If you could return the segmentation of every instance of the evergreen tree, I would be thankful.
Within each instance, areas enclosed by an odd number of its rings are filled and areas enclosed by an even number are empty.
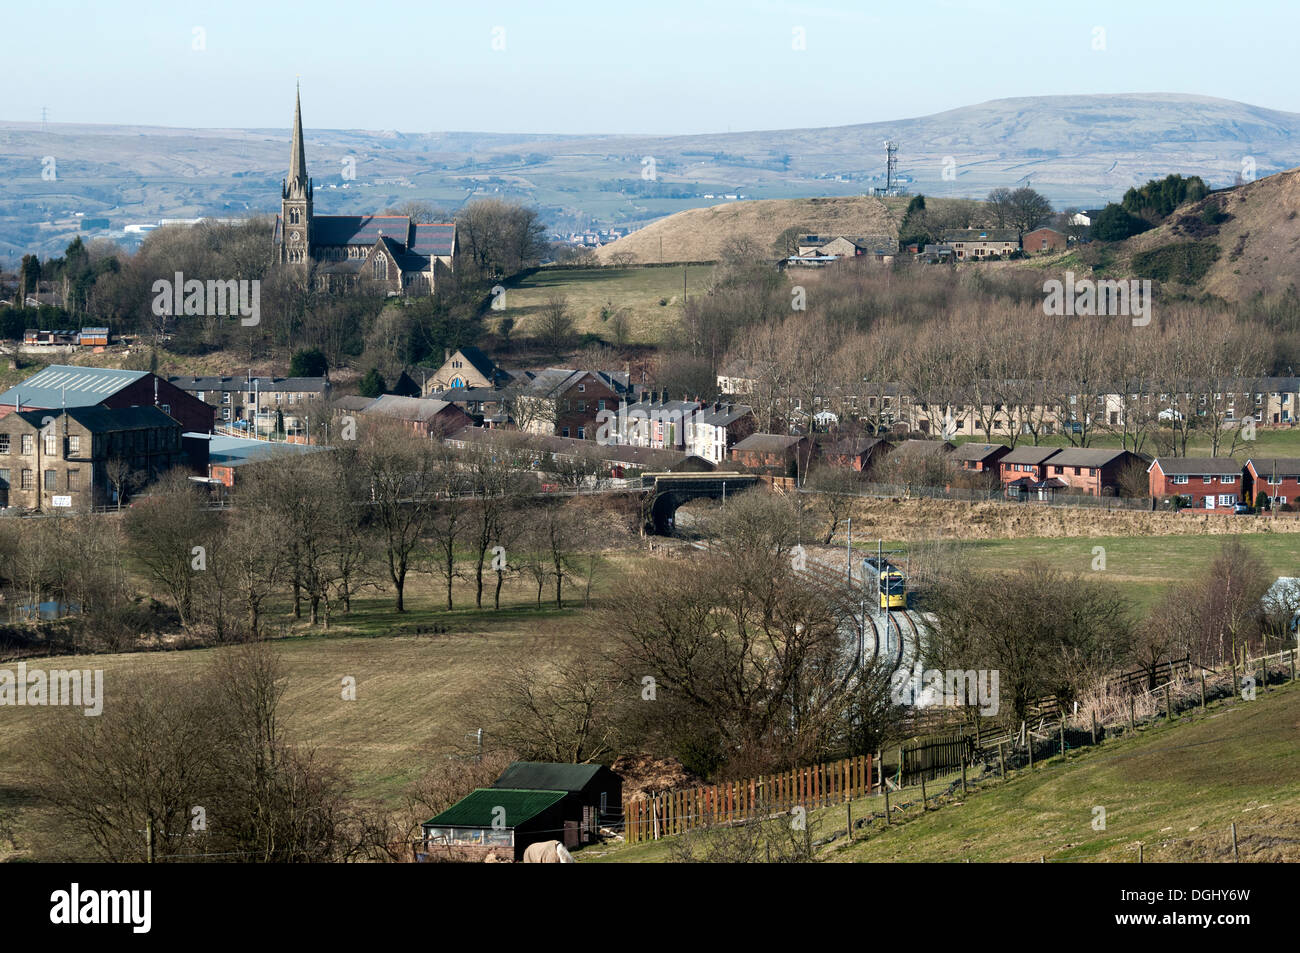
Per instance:
[[[375,398],[385,394],[387,387],[385,380],[376,368],[372,367],[363,377],[359,386],[359,393],[361,397]]]
[[[293,356],[290,363],[289,375],[295,377],[323,377],[328,371],[328,361],[323,352],[316,348],[298,350]]]

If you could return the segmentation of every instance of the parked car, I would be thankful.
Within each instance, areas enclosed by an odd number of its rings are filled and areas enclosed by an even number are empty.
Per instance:
[[[1253,512],[1252,507],[1247,504],[1242,502],[1239,502],[1234,505],[1233,511],[1235,515],[1249,514]]]

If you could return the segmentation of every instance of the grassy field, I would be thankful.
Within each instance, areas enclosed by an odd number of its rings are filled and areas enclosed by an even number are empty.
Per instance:
[[[1250,702],[1233,699],[1185,716],[1175,724],[1156,723],[1132,735],[1042,761],[1031,771],[1011,771],[1005,783],[994,776],[972,781],[973,792],[963,799],[958,791],[925,814],[919,810],[919,790],[906,788],[892,803],[909,805],[888,829],[878,817],[849,844],[842,835],[848,823],[844,806],[808,812],[808,825],[815,839],[839,830],[841,837],[820,850],[818,860],[833,862],[1003,862],[1134,862],[1137,844],[1142,843],[1145,862],[1232,861],[1230,825],[1236,822],[1242,861],[1271,862],[1300,860],[1300,749],[1294,742],[1300,715],[1300,687],[1292,683]],[[671,839],[635,845],[600,845],[578,854],[580,862],[669,862]],[[854,820],[883,812],[883,799],[874,796],[853,802]],[[1105,808],[1105,830],[1093,830],[1096,807]],[[931,797],[944,786],[941,781],[928,785]]]
[[[501,612],[473,610],[473,590],[467,582],[456,585],[454,611],[443,610],[443,589],[425,574],[408,582],[406,614],[394,611],[391,593],[371,593],[355,601],[352,615],[337,617],[329,632],[297,625],[278,643],[287,675],[283,709],[291,742],[310,747],[342,769],[355,796],[397,807],[407,787],[433,765],[446,758],[467,756],[473,747],[471,713],[496,672],[520,661],[559,657],[587,633],[582,589],[569,589],[564,609],[555,609],[553,601],[536,608],[535,590],[522,582],[506,588]],[[56,835],[57,821],[41,809],[32,792],[29,756],[43,717],[49,717],[50,708],[0,708],[0,820],[9,812],[21,846]],[[103,668],[106,703],[111,706],[115,677],[134,670],[162,676],[202,670],[217,649],[40,659],[41,668]],[[342,701],[342,677],[356,678],[357,701]],[[597,572],[592,595],[598,594],[614,577],[608,566]],[[414,626],[446,625],[449,635],[414,635]],[[0,861],[7,846],[0,836]]]
[[[514,318],[516,336],[531,336],[547,298],[556,293],[566,297],[579,334],[594,333],[612,342],[613,333],[608,324],[608,314],[621,309],[628,314],[631,335],[629,343],[654,344],[660,342],[664,328],[678,321],[682,313],[683,276],[688,294],[702,294],[713,266],[696,266],[569,269],[542,269],[506,289],[504,310],[489,312],[489,323],[494,331],[504,317]]]
[[[958,542],[960,557],[976,570],[991,571],[1038,560],[1065,572],[1096,573],[1098,578],[1112,584],[1141,610],[1152,606],[1171,586],[1197,576],[1215,557],[1226,539],[1219,537],[1189,535],[1152,537],[1098,537],[1051,539],[1033,538]],[[1273,576],[1300,575],[1300,534],[1242,534],[1234,537],[1258,557]],[[1097,546],[1104,548],[1105,570],[1092,570]]]

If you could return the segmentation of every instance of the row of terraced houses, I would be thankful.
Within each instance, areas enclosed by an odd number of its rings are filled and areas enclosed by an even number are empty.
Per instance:
[[[1156,424],[1177,426],[1212,422],[1218,426],[1293,426],[1300,418],[1300,377],[1259,377],[1209,381],[1184,381],[1175,389],[1133,388],[1117,382],[1052,382],[1037,380],[981,380],[967,386],[933,387],[924,392],[897,381],[864,380],[850,390],[831,388],[813,397],[810,405],[793,395],[776,364],[735,359],[720,370],[716,384],[722,393],[769,405],[774,412],[796,421],[805,418],[834,424],[857,419],[879,428],[896,428],[948,437],[1037,436],[1136,429]]]

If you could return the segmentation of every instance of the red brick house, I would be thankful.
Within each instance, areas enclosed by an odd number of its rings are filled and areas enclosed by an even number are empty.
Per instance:
[[[820,445],[818,449],[819,455],[823,462],[830,466],[853,469],[858,472],[862,472],[869,468],[876,457],[881,456],[888,451],[888,445],[882,438],[850,437]]]
[[[764,470],[784,476],[793,476],[807,467],[811,445],[807,436],[767,434],[757,433],[746,438],[733,446],[731,450],[731,459],[741,465],[754,470]]]
[[[1192,509],[1212,510],[1231,506],[1245,498],[1242,486],[1243,467],[1237,460],[1230,458],[1157,457],[1148,468],[1149,492],[1153,498],[1163,500],[1175,496],[1190,497]]]
[[[1281,505],[1297,503],[1300,499],[1300,458],[1249,458],[1243,471],[1243,498],[1257,505],[1261,494],[1266,495],[1271,503]]]
[[[1066,250],[1068,243],[1066,235],[1054,229],[1047,227],[1041,227],[1024,233],[1022,237],[1022,250],[1026,255],[1051,253]]]
[[[1008,445],[968,442],[959,445],[949,458],[961,470],[971,472],[982,472],[991,471],[1000,475],[999,463],[1011,450]]]
[[[1014,483],[1027,480],[1033,483],[1039,483],[1047,479],[1046,463],[1051,457],[1061,452],[1061,448],[1025,445],[1016,448],[1002,456],[998,463],[1004,487],[1009,487]]]
[[[1046,460],[1044,478],[1049,479],[1055,478],[1062,481],[1070,490],[1092,496],[1110,496],[1119,495],[1121,477],[1126,467],[1140,464],[1145,468],[1146,460],[1128,450],[1074,448],[1067,448],[1060,451]]]
[[[532,376],[515,399],[517,422],[520,428],[534,433],[593,440],[597,438],[599,416],[602,411],[616,412],[623,401],[632,399],[633,393],[627,372],[588,371],[560,368],[549,368]]]

